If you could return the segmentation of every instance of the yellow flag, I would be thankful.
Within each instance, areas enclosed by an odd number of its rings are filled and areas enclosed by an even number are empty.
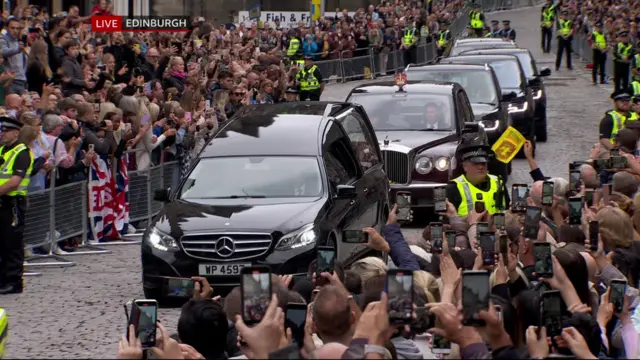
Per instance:
[[[525,137],[518,131],[514,127],[509,126],[505,131],[501,137],[496,141],[492,147],[492,149],[495,153],[496,159],[504,163],[508,163],[512,160],[522,147],[526,141]]]

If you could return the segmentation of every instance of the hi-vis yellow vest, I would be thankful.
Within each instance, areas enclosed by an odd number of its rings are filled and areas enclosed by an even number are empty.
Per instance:
[[[593,31],[592,35],[593,37],[593,43],[592,48],[595,49],[599,49],[603,50],[606,49],[607,45],[606,38],[604,34],[596,31]]]
[[[561,35],[566,36],[570,35],[572,30],[572,21],[570,20],[564,20],[560,19],[560,31]]]
[[[549,28],[553,26],[554,17],[554,13],[553,10],[552,10],[548,8],[548,9],[543,10],[543,16],[544,22],[540,25],[543,27]]]
[[[462,200],[457,210],[458,216],[465,216],[469,214],[470,209],[474,209],[474,205],[477,198],[477,194],[482,194],[482,200],[488,213],[491,214],[498,212],[496,195],[499,190],[501,185],[499,179],[493,175],[489,175],[491,185],[489,191],[483,191],[477,188],[466,179],[465,175],[462,175],[453,180],[456,184]]]
[[[291,38],[289,42],[289,46],[287,50],[287,56],[291,57],[292,56],[296,55],[300,47],[300,41],[296,38]]]
[[[414,29],[406,29],[402,40],[404,45],[409,46],[414,42],[414,39],[416,30]]]
[[[627,121],[636,121],[639,119],[638,114],[634,112],[630,112],[630,116],[625,116],[614,110],[607,112],[613,119],[613,125],[610,138],[610,141],[613,145],[615,142],[615,137],[620,130],[624,127]]]
[[[318,68],[316,64],[311,67],[308,70],[304,68],[300,69],[296,76],[297,79],[300,85],[300,91],[311,91],[316,90],[321,88],[319,80],[315,77],[314,72]]]
[[[472,12],[470,15],[470,24],[471,28],[476,29],[480,29],[484,28],[484,23],[481,19],[482,13],[480,12]]]
[[[21,181],[17,189],[6,194],[9,196],[27,196],[27,191],[30,181],[30,175],[33,165],[33,155],[29,149],[23,144],[19,144],[6,152],[4,152],[5,148],[4,146],[0,147],[0,155],[4,161],[0,170],[0,186],[1,186],[8,182],[13,175],[13,166],[18,154],[23,151],[28,151],[30,156],[30,164],[25,176]]]
[[[8,334],[8,319],[6,315],[6,311],[4,309],[0,308],[0,359],[3,358],[5,350],[5,345],[7,340]]]
[[[451,32],[448,30],[444,30],[446,31],[440,31],[440,36],[438,41],[438,45],[439,45],[442,47],[446,46],[448,42],[447,37],[447,35]]]

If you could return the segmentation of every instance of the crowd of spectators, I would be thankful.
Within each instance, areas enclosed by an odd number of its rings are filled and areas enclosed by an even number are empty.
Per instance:
[[[634,1],[572,1],[562,0],[557,2],[557,9],[563,8],[569,11],[570,17],[581,32],[587,35],[587,36],[593,32],[597,23],[601,23],[603,32],[606,35],[608,44],[614,44],[618,42],[618,34],[623,31],[628,31],[630,43],[636,46],[640,35],[638,24],[640,21],[640,2]]]

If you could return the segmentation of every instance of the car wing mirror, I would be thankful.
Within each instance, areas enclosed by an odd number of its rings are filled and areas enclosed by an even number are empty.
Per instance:
[[[357,192],[355,186],[349,185],[338,185],[336,189],[336,198],[341,199],[351,199],[357,197]]]
[[[539,76],[544,77],[550,76],[551,74],[551,69],[549,68],[544,68],[540,70]]]
[[[164,189],[158,189],[154,191],[154,195],[153,199],[156,201],[165,203],[170,201],[170,190],[171,189],[168,188]]]
[[[503,101],[509,102],[514,100],[517,98],[517,94],[515,92],[511,92],[509,93],[503,94],[502,97]]]

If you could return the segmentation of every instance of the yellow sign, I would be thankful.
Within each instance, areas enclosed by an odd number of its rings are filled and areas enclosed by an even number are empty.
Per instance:
[[[316,21],[319,20],[322,14],[321,11],[321,4],[322,0],[311,0],[311,15],[312,21]]]
[[[501,137],[496,141],[492,147],[492,149],[495,153],[496,159],[506,164],[510,162],[515,156],[522,147],[526,141],[525,137],[518,131],[514,127],[509,126],[505,131]]]

